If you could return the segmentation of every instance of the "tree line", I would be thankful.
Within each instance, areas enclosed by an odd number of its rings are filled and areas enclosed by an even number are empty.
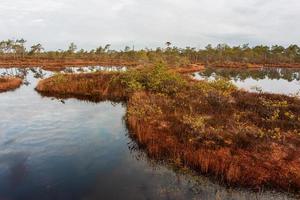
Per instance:
[[[91,50],[78,49],[77,45],[73,43],[70,44],[66,50],[46,51],[40,43],[33,45],[27,49],[25,45],[27,41],[23,39],[19,39],[13,40],[10,39],[6,40],[0,41],[0,58],[5,59],[11,58],[18,59],[27,58],[50,59],[64,59],[68,58],[102,60],[117,60],[127,62],[134,62],[142,64],[145,63],[164,62],[171,65],[179,65],[195,63],[212,63],[217,62],[221,63],[232,62],[264,64],[289,63],[300,63],[300,46],[293,44],[286,47],[279,45],[265,46],[267,45],[259,45],[251,47],[247,44],[236,46],[230,46],[226,44],[220,44],[213,46],[210,44],[203,48],[193,48],[191,47],[181,48],[174,46],[173,47],[171,42],[166,42],[164,47],[159,47],[155,49],[150,49],[148,48],[136,50],[127,46],[122,50],[114,50],[110,49],[111,45],[100,46]]]

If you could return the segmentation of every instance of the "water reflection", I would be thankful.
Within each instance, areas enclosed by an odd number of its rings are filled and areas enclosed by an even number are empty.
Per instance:
[[[266,92],[281,94],[292,95],[300,95],[300,69],[276,68],[247,69],[210,68],[206,68],[204,71],[200,72],[194,74],[194,77],[199,80],[205,79],[212,80],[216,79],[217,77],[221,77],[226,78],[232,81],[236,85],[240,88],[255,92],[259,91]]]
[[[123,120],[126,109],[122,104],[113,104],[109,102],[93,103],[70,99],[62,101],[52,98],[44,98],[33,90],[38,80],[52,75],[53,73],[36,68],[26,70],[26,80],[30,83],[14,91],[0,94],[0,113],[1,117],[0,124],[0,199],[25,199],[36,200],[101,199],[206,199],[210,200],[221,199],[293,199],[284,194],[268,192],[256,193],[245,190],[229,189],[212,182],[208,178],[197,175],[187,171],[178,171],[167,165],[148,159],[144,152],[139,150],[134,142],[130,138]]]
[[[27,73],[29,69],[23,68],[24,69],[14,68],[4,68],[6,69],[0,68],[0,77],[5,76],[13,76],[22,78],[26,77]]]
[[[114,66],[107,67],[103,66],[88,66],[86,67],[67,67],[61,72],[68,73],[87,73],[91,72],[108,71],[126,71],[127,69],[126,67]]]

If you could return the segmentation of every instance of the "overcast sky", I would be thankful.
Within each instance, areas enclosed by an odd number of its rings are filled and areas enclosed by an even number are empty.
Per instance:
[[[222,43],[233,45],[248,43],[252,46],[258,44],[276,44],[286,45],[291,43],[300,44],[300,0],[294,0],[0,0],[0,40],[11,38],[25,38],[29,44],[42,43],[46,49],[65,49],[70,42],[75,42],[79,47],[88,49],[109,43],[116,49],[134,45],[139,48],[163,46],[167,40],[178,46],[183,47],[187,46],[202,47],[209,43],[215,44]]]

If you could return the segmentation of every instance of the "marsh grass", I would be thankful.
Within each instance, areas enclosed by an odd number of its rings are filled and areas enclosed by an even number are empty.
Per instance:
[[[21,83],[22,85],[22,79],[20,78],[14,77],[2,76],[4,77],[0,77],[0,92],[4,92],[16,89],[16,88],[20,87]]]
[[[85,99],[89,99],[95,101],[111,100],[112,101],[125,101],[128,95],[123,86],[119,83],[115,81],[115,77],[121,75],[117,72],[96,72],[98,73],[76,74],[64,74],[58,73],[51,77],[47,79],[41,80],[35,89],[46,96],[66,97],[75,97]]]
[[[220,181],[232,185],[247,186],[253,188],[259,188],[263,186],[267,186],[289,191],[300,191],[300,162],[298,156],[300,152],[300,100],[296,98],[280,95],[260,93],[251,93],[238,90],[228,81],[221,79],[210,82],[204,81],[194,81],[167,69],[162,64],[155,67],[136,70],[131,70],[121,73],[110,73],[106,72],[86,74],[58,74],[39,83],[36,89],[44,94],[56,95],[97,97],[101,100],[122,99],[127,102],[126,122],[131,133],[131,137],[136,140],[140,148],[145,150],[149,156],[158,160],[167,160],[181,167],[188,167],[205,174],[209,174],[218,177]]]

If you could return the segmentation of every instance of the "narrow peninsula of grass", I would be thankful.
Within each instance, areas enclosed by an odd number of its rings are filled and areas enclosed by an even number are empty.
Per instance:
[[[63,98],[74,97],[81,99],[87,99],[93,101],[101,101],[105,100],[118,101],[124,101],[128,96],[127,92],[124,89],[117,77],[121,76],[119,72],[96,72],[98,73],[78,74],[62,74],[58,73],[51,77],[47,79],[40,81],[36,88],[36,90],[43,94],[45,96],[52,96],[59,97]]]
[[[22,80],[21,78],[13,77],[0,77],[0,93],[3,92],[4,92],[16,89],[16,88],[20,87],[21,83],[22,85]]]
[[[300,191],[300,99],[281,95],[258,93],[251,93],[239,90],[225,80],[218,80],[210,82],[204,81],[194,81],[168,70],[161,66],[157,67],[137,70],[129,70],[123,73],[103,73],[64,75],[58,74],[39,83],[36,89],[43,94],[54,96],[60,95],[64,97],[92,97],[99,100],[111,100],[122,99],[127,101],[127,107],[126,120],[132,137],[136,140],[140,147],[146,151],[150,157],[160,160],[171,162],[179,166],[188,167],[199,172],[212,175],[227,184],[257,188],[264,186],[290,191]]]

